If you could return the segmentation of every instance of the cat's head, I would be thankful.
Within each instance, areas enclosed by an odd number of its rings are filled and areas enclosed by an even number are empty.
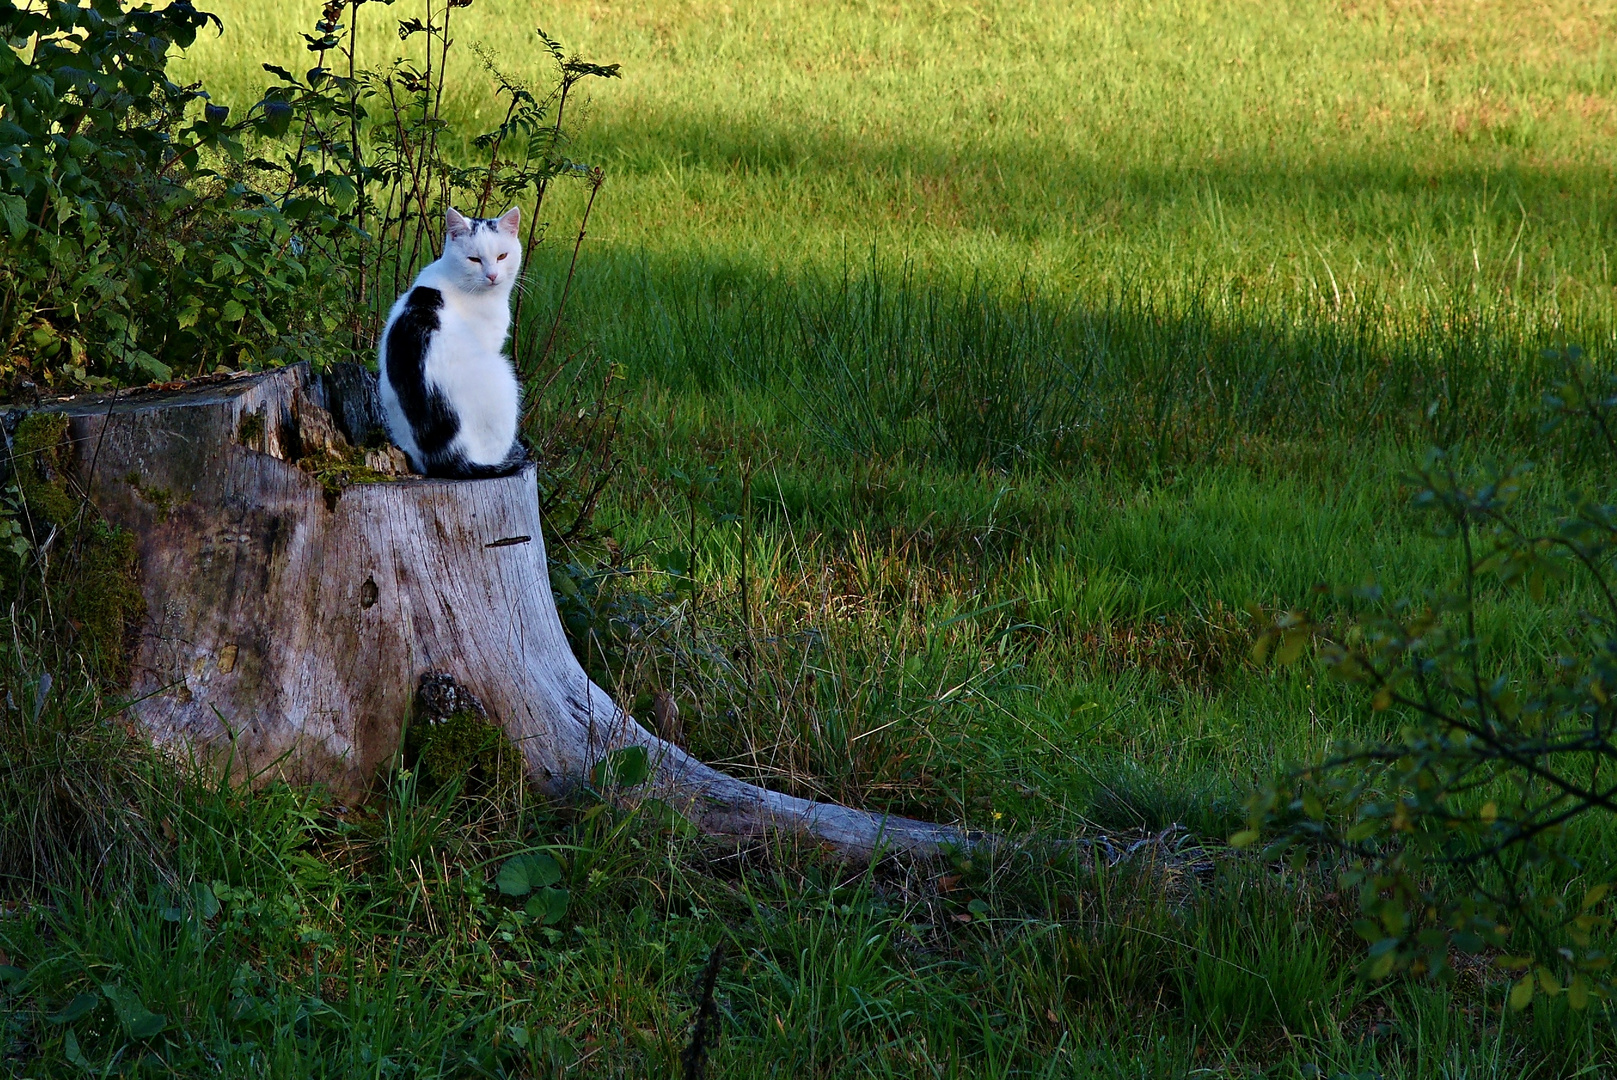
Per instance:
[[[514,206],[498,218],[490,219],[467,218],[451,207],[447,213],[445,246],[442,261],[462,290],[475,293],[508,286],[515,280],[521,264],[522,246],[519,236],[520,210]]]

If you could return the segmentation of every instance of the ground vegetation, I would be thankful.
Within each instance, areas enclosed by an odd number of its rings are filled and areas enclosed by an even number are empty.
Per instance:
[[[419,90],[428,50],[459,39],[429,113],[438,159],[470,170],[524,87],[550,86],[574,54],[619,64],[620,81],[585,72],[567,141],[534,143],[533,172],[489,200],[544,198],[520,324],[560,610],[585,666],[639,713],[672,701],[691,751],[761,784],[1005,833],[1011,847],[934,866],[844,867],[807,850],[716,848],[652,805],[630,814],[591,794],[544,806],[405,758],[361,807],[287,790],[162,783],[69,640],[18,628],[4,662],[8,905],[0,922],[7,1064],[20,1074],[678,1075],[714,947],[724,943],[710,1076],[1576,1076],[1609,1069],[1617,1048],[1591,960],[1617,825],[1595,805],[1549,859],[1525,858],[1552,933],[1504,938],[1427,915],[1477,898],[1443,864],[1557,812],[1505,771],[1535,751],[1489,758],[1378,694],[1443,659],[1436,704],[1450,721],[1521,686],[1465,683],[1477,669],[1599,701],[1599,575],[1545,570],[1493,526],[1510,521],[1528,541],[1600,538],[1611,464],[1598,424],[1544,429],[1546,395],[1565,407],[1571,345],[1597,388],[1613,357],[1613,10],[1599,4],[1193,4],[559,2],[550,9],[479,0],[400,44]],[[172,64],[237,115],[342,106],[345,85],[302,75],[324,38],[289,36],[282,7],[216,0],[219,17]],[[390,21],[433,17],[409,5],[307,5],[297,19],[362,26],[357,69],[380,70],[396,54]],[[1426,795],[1468,751],[1508,797]],[[1402,796],[1464,821],[1464,829],[1392,830]],[[1436,653],[1405,648],[1423,600],[1455,630]],[[386,256],[368,248],[367,304],[413,243],[402,227]],[[366,322],[330,327],[332,356],[362,351]],[[1373,788],[1330,782],[1391,747]],[[1509,507],[1482,479],[1509,476]]]

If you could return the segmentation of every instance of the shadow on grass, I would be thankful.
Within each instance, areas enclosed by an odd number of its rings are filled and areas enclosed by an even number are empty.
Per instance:
[[[796,428],[794,440],[824,452],[866,459],[924,461],[955,470],[1084,467],[1135,475],[1219,461],[1280,462],[1311,444],[1338,446],[1386,436],[1415,445],[1471,443],[1494,452],[1538,452],[1539,403],[1560,365],[1548,352],[1570,340],[1600,345],[1611,336],[1606,326],[1559,327],[1519,308],[1495,305],[1454,306],[1417,318],[1366,300],[1339,307],[1211,285],[1168,295],[1129,285],[1092,304],[1001,282],[921,280],[910,268],[874,258],[837,276],[787,273],[723,260],[667,259],[613,252],[598,256],[581,271],[569,318],[573,339],[587,339],[632,379],[711,394],[746,393],[774,401]],[[532,282],[545,311],[555,276],[541,259]]]

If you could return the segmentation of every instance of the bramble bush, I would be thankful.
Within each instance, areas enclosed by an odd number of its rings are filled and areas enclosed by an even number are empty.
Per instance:
[[[221,23],[186,0],[163,4],[0,1],[0,162],[0,384],[15,397],[141,383],[215,370],[368,357],[392,296],[433,253],[436,222],[449,202],[482,210],[494,194],[529,210],[529,246],[540,243],[543,195],[555,179],[575,175],[598,189],[602,173],[565,157],[567,99],[582,79],[616,76],[616,69],[571,58],[541,30],[538,43],[555,59],[555,83],[540,91],[506,78],[487,54],[481,56],[508,108],[499,128],[469,139],[451,131],[440,114],[453,11],[472,0],[452,0],[425,18],[399,19],[397,36],[413,54],[367,70],[354,53],[352,26],[370,0],[329,2],[306,41],[315,63],[301,75],[266,64],[276,82],[238,118],[197,84],[179,85],[167,71],[172,55]]]
[[[320,219],[290,213],[241,177],[205,165],[206,158],[235,163],[245,155],[241,131],[198,85],[178,85],[166,72],[169,57],[219,20],[181,1],[154,10],[101,0],[88,7],[65,3],[0,6],[0,20],[9,48],[0,52],[0,213],[5,223],[0,252],[0,372],[14,393],[35,386],[56,392],[170,378],[177,365],[250,364],[311,356],[325,327],[318,312],[338,268],[302,259],[292,249],[293,232],[321,228]]]
[[[1357,895],[1361,916],[1354,929],[1370,944],[1362,973],[1375,980],[1400,972],[1452,979],[1455,952],[1480,956],[1514,978],[1508,1002],[1520,1010],[1537,994],[1564,995],[1575,1010],[1617,993],[1612,965],[1611,854],[1599,818],[1617,812],[1617,506],[1610,491],[1578,491],[1549,519],[1522,498],[1526,466],[1464,477],[1445,453],[1432,451],[1415,480],[1417,505],[1434,514],[1438,533],[1459,545],[1463,569],[1456,586],[1441,594],[1387,603],[1377,588],[1365,586],[1344,599],[1368,604],[1373,614],[1341,629],[1294,611],[1277,617],[1256,645],[1255,656],[1292,664],[1314,645],[1337,675],[1371,690],[1371,709],[1402,722],[1394,736],[1347,745],[1253,797],[1249,827],[1231,840],[1246,847],[1269,835],[1266,856],[1301,859],[1332,849],[1344,858],[1343,887]],[[1549,591],[1594,599],[1551,655],[1528,658],[1512,671],[1477,628],[1478,593],[1489,587],[1525,589],[1533,602],[1543,604]],[[1617,376],[1595,369],[1573,348],[1562,357],[1566,372],[1547,399],[1547,431],[1577,420],[1617,463]]]

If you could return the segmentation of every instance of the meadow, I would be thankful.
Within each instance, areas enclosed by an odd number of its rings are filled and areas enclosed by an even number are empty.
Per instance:
[[[1617,323],[1611,265],[1617,112],[1612,3],[949,3],[479,0],[451,16],[456,38],[486,44],[514,75],[540,79],[534,24],[623,78],[594,84],[571,156],[606,169],[534,435],[547,449],[554,575],[576,647],[601,682],[642,713],[657,690],[679,702],[690,750],[740,775],[795,792],[1007,833],[1024,845],[1002,859],[848,868],[811,851],[725,848],[599,805],[543,805],[503,792],[430,791],[409,772],[383,778],[371,805],[350,809],[291,791],[142,786],[128,827],[171,854],[165,885],[117,901],[73,890],[0,916],[0,964],[33,980],[1,1034],[14,1075],[677,1076],[703,964],[726,941],[713,1076],[1561,1077],[1605,1075],[1617,1059],[1611,1012],[1547,1000],[1510,1012],[1502,980],[1480,961],[1452,985],[1358,980],[1364,947],[1330,865],[1282,871],[1225,849],[1253,787],[1383,722],[1362,693],[1307,663],[1285,670],[1250,659],[1262,609],[1341,603],[1314,588],[1376,580],[1398,595],[1443,587],[1460,556],[1409,503],[1407,475],[1434,444],[1468,464],[1533,459],[1536,503],[1610,475],[1591,447],[1542,432],[1539,403],[1569,343],[1608,363]],[[299,66],[318,3],[211,0],[225,31],[192,47],[181,69],[237,108],[262,93],[261,61]],[[1539,657],[1588,598],[1566,588],[1545,605],[1499,590],[1481,598],[1480,623],[1499,656]],[[508,855],[538,845],[560,857],[572,908],[553,926],[502,900],[490,877]],[[529,274],[527,318],[542,332],[560,300],[582,193],[565,187],[546,209],[554,230]],[[465,53],[447,107],[469,129],[497,121],[491,85]],[[136,997],[125,1006],[72,1015],[78,994],[110,984]],[[405,6],[362,11],[380,60]],[[71,730],[84,708],[60,692],[39,707]],[[164,1018],[160,1039],[132,1039],[137,1007]],[[1590,850],[1610,866],[1617,830],[1601,827]],[[102,858],[142,858],[110,840]]]

